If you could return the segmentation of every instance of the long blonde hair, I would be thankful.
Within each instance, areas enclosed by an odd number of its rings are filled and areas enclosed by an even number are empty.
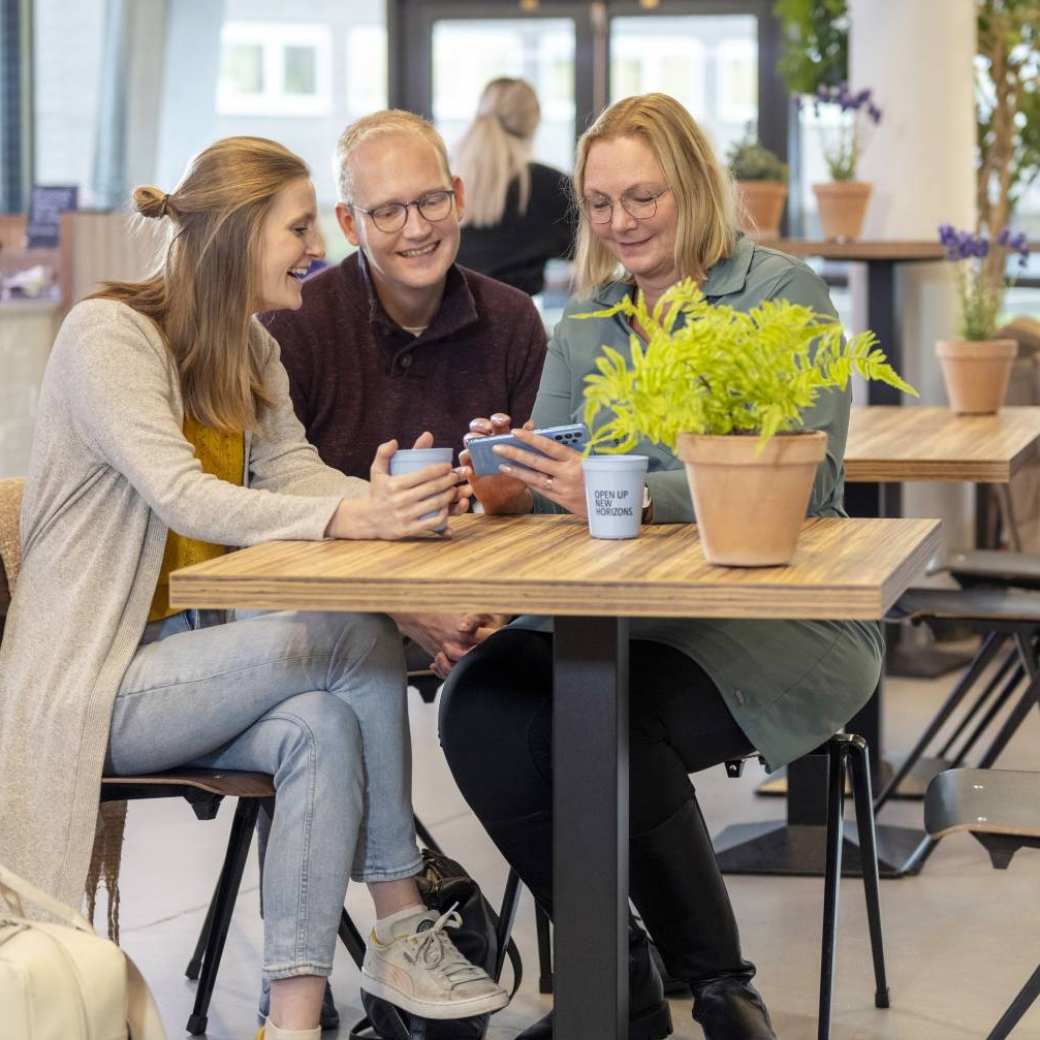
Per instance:
[[[504,215],[509,187],[514,180],[519,180],[518,210],[522,214],[526,212],[530,195],[529,163],[533,138],[540,120],[540,106],[535,92],[525,80],[501,76],[489,82],[485,87],[479,102],[477,114],[456,147],[454,157],[456,171],[465,185],[467,206],[463,224],[478,227],[498,225]]]
[[[586,164],[591,147],[595,142],[624,137],[638,137],[646,143],[659,163],[676,203],[678,219],[675,247],[675,264],[680,278],[703,278],[710,267],[733,251],[737,230],[735,191],[732,179],[719,161],[708,138],[685,108],[675,99],[661,92],[626,98],[606,109],[578,141],[573,187],[579,204],[584,196]],[[627,276],[612,253],[592,233],[584,208],[580,206],[575,258],[576,291],[580,296],[589,295],[602,285]]]
[[[251,334],[252,316],[260,304],[257,269],[262,225],[275,197],[288,183],[310,174],[304,161],[277,142],[255,137],[232,137],[218,141],[195,156],[174,192],[167,194],[153,186],[138,187],[133,194],[134,205],[142,217],[167,220],[172,224],[170,241],[156,270],[143,282],[107,282],[91,297],[122,301],[156,323],[177,366],[186,414],[202,424],[230,432],[252,429],[272,399],[264,385],[258,337]]]

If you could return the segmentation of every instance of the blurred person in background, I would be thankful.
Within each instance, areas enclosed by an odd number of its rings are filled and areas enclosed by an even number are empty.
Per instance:
[[[575,225],[575,213],[571,204],[567,176],[560,171],[531,160],[533,141],[542,114],[534,89],[523,79],[500,77],[489,82],[482,93],[476,117],[459,141],[454,154],[455,171],[467,188],[467,210],[462,222],[462,239],[458,260],[462,265],[502,281],[532,296],[543,292],[545,266],[548,260],[570,256]]]

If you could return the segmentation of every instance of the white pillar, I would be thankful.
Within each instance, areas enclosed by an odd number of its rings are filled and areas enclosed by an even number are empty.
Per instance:
[[[850,28],[849,50],[850,86],[854,90],[870,87],[883,113],[881,125],[872,128],[858,166],[858,179],[872,182],[873,189],[863,235],[864,239],[935,240],[941,222],[972,229],[975,218],[975,127],[973,62],[976,50],[975,0],[849,0]],[[903,264],[896,282],[901,304],[902,373],[921,391],[921,403],[946,404],[941,376],[934,352],[935,341],[953,335],[956,311],[952,264]],[[946,547],[972,544],[972,490],[961,485],[907,485],[903,515],[943,517]],[[854,300],[862,299],[862,271],[852,277]],[[858,330],[866,324],[859,312],[854,323]]]

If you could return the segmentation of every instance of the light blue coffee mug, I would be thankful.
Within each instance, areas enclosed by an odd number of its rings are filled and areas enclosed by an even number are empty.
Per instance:
[[[453,460],[453,448],[426,448],[422,449],[400,449],[391,456],[389,467],[391,476],[398,476],[414,472],[430,465],[446,463],[451,464]],[[433,530],[440,532],[445,530],[447,526],[446,522]],[[420,519],[427,519],[436,515],[435,511],[422,516]]]
[[[648,464],[647,456],[631,455],[599,455],[586,458],[582,464],[585,482],[589,530],[591,537],[609,539],[626,539],[638,537],[641,526],[644,477]]]

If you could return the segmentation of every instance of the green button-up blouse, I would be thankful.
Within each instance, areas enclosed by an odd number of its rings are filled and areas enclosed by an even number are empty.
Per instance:
[[[663,642],[690,656],[713,678],[733,716],[772,770],[801,756],[831,737],[864,705],[878,682],[883,652],[880,626],[877,622],[829,621],[680,619],[632,619],[630,638]],[[605,286],[590,299],[570,300],[551,340],[532,417],[539,428],[580,420],[585,376],[595,371],[595,362],[605,344],[630,359],[630,327],[626,318],[571,320],[571,316],[609,307],[633,289],[630,283],[618,282]],[[707,299],[747,311],[766,299],[782,298],[810,307],[821,315],[836,316],[824,282],[803,262],[740,236],[732,255],[712,267],[702,287]],[[805,417],[805,427],[827,433],[827,453],[817,472],[808,511],[811,516],[843,516],[843,459],[848,427],[851,392],[824,392]],[[654,505],[654,523],[694,522],[694,511],[683,465],[666,447],[643,440],[632,451],[649,457],[647,479]],[[513,623],[520,627],[551,631],[551,619],[527,616]],[[536,496],[536,512],[560,511],[555,505]]]

